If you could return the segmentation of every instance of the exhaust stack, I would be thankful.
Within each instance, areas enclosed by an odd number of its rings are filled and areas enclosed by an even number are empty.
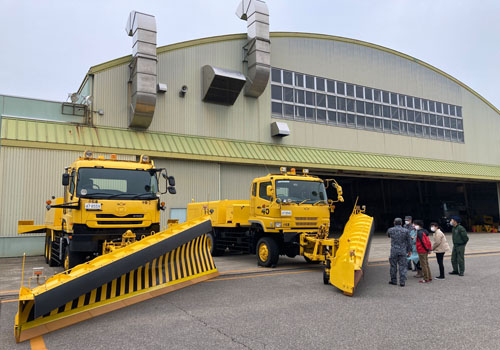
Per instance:
[[[269,24],[269,13],[268,8],[265,2],[260,0],[242,0],[237,9],[236,14],[240,19],[247,21],[248,41],[244,48],[246,51],[246,59],[248,63],[247,82],[245,88],[245,96],[259,97],[263,92],[267,86],[269,80],[270,70],[270,47]]]
[[[130,71],[130,75],[128,93],[128,115],[130,128],[147,129],[150,125],[152,121],[155,109],[156,101],[157,67],[156,44],[156,22],[154,16],[135,11],[132,11],[129,16],[126,28],[127,34],[133,37],[133,56],[129,65]]]

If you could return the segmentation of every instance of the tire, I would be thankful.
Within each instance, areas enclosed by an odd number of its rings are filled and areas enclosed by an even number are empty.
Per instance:
[[[49,243],[50,238],[49,234],[46,234],[45,241],[44,249],[44,253],[45,263],[48,264],[49,262],[49,258],[48,260],[50,246]]]
[[[68,246],[65,249],[65,251],[63,260],[62,264],[65,271],[69,270],[73,268],[73,267],[82,263],[82,255],[79,253],[71,252]]]
[[[224,251],[216,248],[216,241],[214,232],[209,232],[206,234],[207,238],[207,242],[209,245],[209,249],[212,256],[218,256],[223,255]]]
[[[325,285],[329,285],[330,283],[330,276],[328,272],[327,274],[326,267],[323,272],[323,282]]]
[[[318,264],[322,261],[314,261],[304,256],[305,261],[310,264]]]
[[[48,251],[47,262],[50,267],[54,267],[60,265],[54,260],[53,256],[54,252],[53,251],[52,240],[49,236],[48,241]]]
[[[269,267],[273,267],[277,264],[279,257],[279,249],[278,245],[274,239],[270,237],[261,237],[257,243],[256,249],[256,253],[259,266]]]

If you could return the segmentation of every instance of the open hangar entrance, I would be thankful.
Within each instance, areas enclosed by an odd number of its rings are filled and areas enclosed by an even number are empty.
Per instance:
[[[459,215],[462,219],[462,224],[471,232],[473,225],[483,225],[493,222],[497,227],[499,220],[499,201],[496,182],[485,182],[460,179],[444,178],[431,178],[411,176],[352,173],[340,171],[328,172],[311,169],[311,173],[324,179],[335,178],[343,189],[344,203],[337,203],[331,219],[331,232],[341,232],[350,215],[357,199],[359,205],[366,205],[367,213],[375,218],[376,232],[384,232],[393,225],[394,218],[399,217],[403,219],[407,215],[411,215],[415,219],[423,219],[426,229],[432,221],[440,223],[444,231],[452,231],[447,222],[452,215]],[[326,189],[328,198],[334,200],[338,197],[333,186]]]

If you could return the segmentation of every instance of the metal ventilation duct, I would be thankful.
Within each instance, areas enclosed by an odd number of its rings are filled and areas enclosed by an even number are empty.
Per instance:
[[[245,88],[245,96],[259,97],[263,92],[267,86],[270,73],[270,47],[269,24],[269,12],[267,6],[264,1],[258,0],[242,0],[236,11],[236,15],[241,19],[247,21],[248,41],[245,46],[248,64],[247,81]]]
[[[275,122],[271,123],[271,136],[283,137],[288,136],[290,135],[290,131],[288,126],[287,123],[283,122]]]
[[[156,42],[156,22],[154,16],[142,13],[136,11],[132,11],[129,16],[126,28],[127,34],[133,37],[133,57],[129,65],[130,69],[130,74],[128,98],[129,108],[128,107],[129,127],[134,128],[147,129],[151,124],[155,109],[156,101],[157,69]]]
[[[218,68],[210,65],[206,65],[202,68],[203,80],[203,101],[208,102],[226,105],[233,105],[246,82],[245,76],[239,72]]]

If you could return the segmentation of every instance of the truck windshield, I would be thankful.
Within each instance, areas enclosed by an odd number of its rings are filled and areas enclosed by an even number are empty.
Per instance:
[[[119,198],[136,199],[151,199],[155,198],[158,191],[158,185],[155,171],[141,170],[113,169],[95,168],[80,168],[78,171],[78,179],[76,189],[76,195],[81,197],[98,198],[111,198],[115,197]]]
[[[314,181],[286,180],[276,180],[276,197],[284,202],[303,203],[313,204],[316,203],[326,203],[327,197],[324,185],[322,182]]]

